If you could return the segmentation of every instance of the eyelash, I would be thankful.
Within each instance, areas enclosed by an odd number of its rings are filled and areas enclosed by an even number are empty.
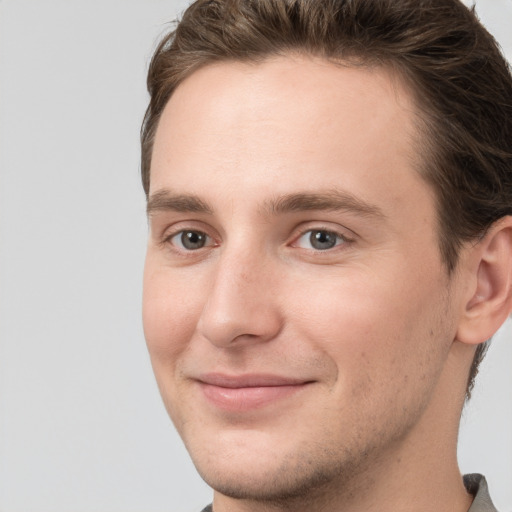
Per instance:
[[[213,240],[213,238],[203,231],[196,229],[181,229],[178,231],[174,232],[165,238],[163,241],[164,244],[168,244],[176,248],[179,252],[191,253],[199,251],[201,249],[215,245],[215,243],[211,243]],[[205,237],[205,242],[202,246],[195,249],[188,249],[184,246],[183,241],[183,237],[187,234],[192,234],[199,235],[199,237]],[[175,242],[174,244],[172,240],[178,237],[182,238],[181,239],[181,247],[177,247]]]
[[[334,230],[323,227],[314,227],[300,232],[298,236],[295,236],[290,246],[299,248],[316,253],[327,253],[341,246],[351,243],[353,240],[342,234]],[[179,231],[175,231],[164,238],[163,244],[169,244],[176,250],[181,253],[186,253],[190,254],[201,251],[203,249],[216,246],[214,239],[204,231],[197,229],[180,229]],[[300,241],[305,237],[309,235],[309,241],[311,246],[314,241],[313,237],[316,233],[318,243],[330,244],[330,240],[324,241],[320,238],[328,239],[334,237],[334,244],[325,248],[311,247],[304,247],[300,245]],[[189,241],[191,238],[194,244],[193,236],[199,237],[199,244],[204,236],[204,243],[195,249],[188,248],[184,245],[187,241],[183,237],[189,234]]]
[[[299,236],[295,238],[292,247],[299,247],[306,250],[314,252],[328,252],[342,245],[349,244],[352,240],[340,233],[334,230],[322,227],[315,227],[301,232]],[[302,239],[309,235],[309,242],[311,246],[313,243],[315,234],[318,235],[326,235],[329,237],[334,237],[334,245],[325,248],[305,247],[301,247],[299,244]],[[321,244],[324,243],[318,236],[316,241]]]

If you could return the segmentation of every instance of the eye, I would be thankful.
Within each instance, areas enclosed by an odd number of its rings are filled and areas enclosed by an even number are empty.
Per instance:
[[[317,230],[308,230],[299,237],[295,245],[301,248],[308,249],[313,249],[319,251],[324,251],[333,248],[347,241],[345,238],[337,233],[336,232],[321,229]]]
[[[200,231],[190,230],[183,230],[173,235],[168,239],[171,244],[180,249],[187,251],[192,251],[200,249],[206,246],[211,245],[212,241],[210,237],[206,234]]]

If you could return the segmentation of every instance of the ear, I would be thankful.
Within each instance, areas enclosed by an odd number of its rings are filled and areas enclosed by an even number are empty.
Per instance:
[[[469,273],[468,280],[471,284],[467,291],[463,304],[464,308],[457,332],[456,339],[464,343],[475,345],[483,342],[491,338],[507,318],[512,310],[512,216],[506,216],[493,224],[484,238],[474,245],[468,248],[469,253],[464,262]]]

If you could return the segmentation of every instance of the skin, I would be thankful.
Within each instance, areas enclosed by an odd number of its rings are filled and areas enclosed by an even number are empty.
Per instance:
[[[144,327],[151,360],[164,403],[200,474],[214,489],[215,512],[275,510],[411,511],[466,511],[472,502],[463,487],[456,459],[456,439],[467,374],[477,340],[460,340],[458,335],[475,285],[476,256],[464,248],[458,272],[449,277],[440,255],[433,193],[417,171],[415,105],[407,89],[386,70],[340,66],[318,59],[290,55],[255,64],[217,63],[194,72],[177,89],[164,110],[154,141],[149,208],[150,233],[144,279]],[[237,392],[204,382],[213,374],[225,378],[276,376],[295,382],[284,391],[246,382]],[[203,237],[204,245],[184,246],[182,233]],[[327,250],[310,238],[312,233],[335,244]]]

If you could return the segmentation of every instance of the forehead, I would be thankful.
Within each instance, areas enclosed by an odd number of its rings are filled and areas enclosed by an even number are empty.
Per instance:
[[[366,182],[382,181],[374,192],[388,191],[392,195],[400,196],[401,182],[391,179],[397,170],[409,172],[416,166],[415,135],[415,110],[413,100],[406,87],[387,69],[336,64],[320,58],[290,56],[271,59],[255,64],[236,62],[226,62],[211,64],[195,72],[178,87],[165,108],[156,134],[152,161],[150,193],[184,184],[191,193],[206,194],[218,180],[225,180],[228,187],[236,181],[238,189],[253,193],[256,188],[263,193],[291,193],[293,188],[316,187],[349,189],[356,194],[368,195],[369,191],[357,190]]]

